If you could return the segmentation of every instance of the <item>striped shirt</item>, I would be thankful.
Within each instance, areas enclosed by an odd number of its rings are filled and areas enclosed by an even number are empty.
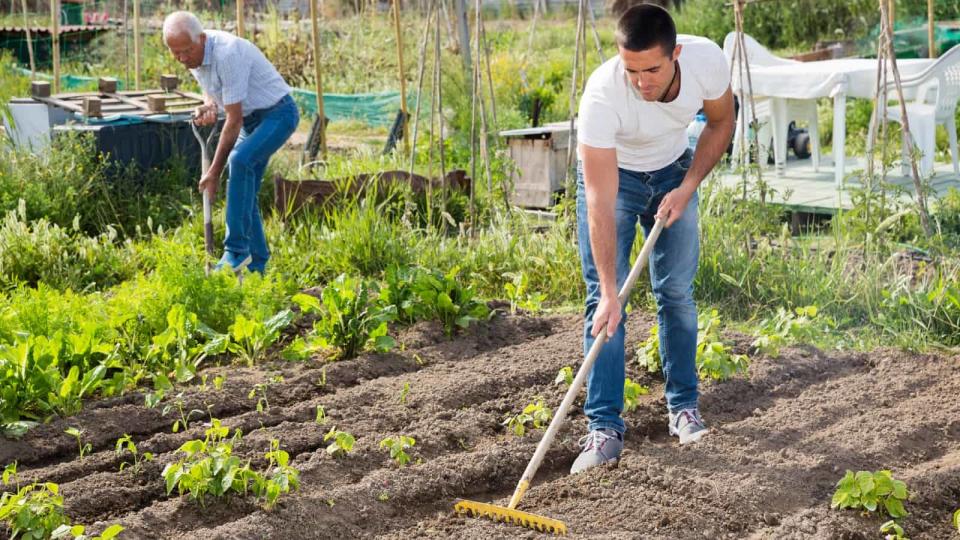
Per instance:
[[[245,117],[256,110],[268,108],[290,93],[290,88],[276,69],[256,46],[246,39],[240,38],[230,33],[216,30],[204,30],[206,37],[203,61],[199,67],[190,70],[202,89],[221,107],[241,102],[242,112]]]

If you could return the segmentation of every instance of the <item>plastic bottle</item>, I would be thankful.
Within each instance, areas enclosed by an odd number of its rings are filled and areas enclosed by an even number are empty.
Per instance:
[[[688,141],[688,145],[691,151],[695,151],[699,137],[706,125],[706,116],[701,112],[696,115],[693,121],[689,124],[687,129]]]

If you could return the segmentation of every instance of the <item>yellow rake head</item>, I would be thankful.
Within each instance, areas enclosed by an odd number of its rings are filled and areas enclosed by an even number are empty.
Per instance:
[[[565,524],[558,520],[539,515],[495,505],[468,500],[458,499],[453,507],[457,513],[463,515],[469,514],[473,517],[485,517],[500,522],[510,523],[535,529],[541,532],[548,532],[560,535],[567,534],[567,528]]]

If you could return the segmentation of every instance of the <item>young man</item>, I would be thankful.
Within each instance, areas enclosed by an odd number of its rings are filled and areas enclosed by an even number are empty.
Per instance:
[[[626,427],[621,417],[624,379],[624,308],[616,297],[632,266],[629,259],[638,221],[648,234],[656,219],[662,219],[665,226],[650,256],[650,277],[658,308],[659,338],[669,416],[669,432],[685,444],[697,441],[708,432],[699,414],[696,365],[697,313],[692,294],[699,253],[697,187],[727,149],[734,127],[733,97],[729,86],[729,69],[720,47],[705,38],[685,37],[678,43],[674,22],[667,11],[655,5],[638,5],[627,10],[618,21],[616,38],[620,54],[603,64],[591,75],[580,103],[578,133],[578,235],[582,269],[587,288],[584,342],[585,353],[606,324],[608,338],[590,374],[584,411],[589,420],[589,433],[581,439],[582,451],[571,468],[571,474],[620,458]],[[701,108],[708,119],[694,153],[688,150],[687,126]]]
[[[163,39],[174,57],[191,71],[203,90],[205,104],[195,110],[195,121],[199,126],[216,123],[218,109],[225,111],[226,116],[215,155],[208,172],[200,179],[199,189],[208,191],[212,199],[216,192],[224,166],[229,164],[229,179],[227,189],[225,251],[216,269],[227,267],[237,272],[247,268],[252,271],[264,273],[269,254],[258,205],[258,193],[264,172],[270,158],[285,142],[296,128],[300,115],[290,95],[290,88],[257,47],[248,41],[225,32],[203,29],[198,19],[190,12],[179,11],[166,16],[163,27]]]

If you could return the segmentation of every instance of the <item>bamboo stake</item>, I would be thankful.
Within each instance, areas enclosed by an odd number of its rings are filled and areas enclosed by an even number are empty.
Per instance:
[[[447,227],[447,223],[446,218],[448,214],[446,209],[447,195],[446,175],[444,153],[444,137],[443,132],[444,128],[442,100],[440,41],[441,27],[438,20],[436,25],[435,40],[435,50],[434,79],[436,99],[436,107],[438,123],[438,131],[437,136],[440,165],[441,211],[441,230],[445,232]],[[462,44],[469,49],[469,41]]]
[[[584,21],[584,4],[586,0],[578,0],[578,7],[577,32],[576,34],[570,93],[569,112],[570,117],[566,163],[565,178],[565,184],[568,190],[571,186],[570,177],[570,172],[575,151],[574,146],[575,139],[574,135],[577,97],[577,73],[580,54],[583,23]]]
[[[594,11],[593,12],[592,4],[588,1],[587,7],[588,9],[588,13],[597,52],[600,59],[601,64],[605,63],[605,59],[599,34],[597,30]]]
[[[497,110],[492,77],[492,73],[490,61],[490,54],[489,43],[486,36],[485,27],[485,23],[481,15],[479,17],[479,25],[482,38],[488,83],[490,94],[492,121],[495,129],[498,124],[497,115]]]
[[[317,0],[310,0],[310,11],[312,30],[312,40],[314,56],[314,66],[316,89],[316,99],[318,119],[320,126],[319,134],[320,138],[321,154],[321,159],[326,160],[327,154],[326,122],[324,109],[322,75],[320,67],[320,42],[319,37],[318,14]]]
[[[913,184],[915,188],[920,219],[924,232],[928,237],[932,236],[932,230],[929,221],[929,217],[926,204],[926,198],[920,178],[916,156],[914,151],[915,143],[909,125],[909,120],[906,109],[906,104],[903,93],[899,71],[896,60],[896,56],[893,44],[893,31],[891,23],[886,29],[887,38],[886,40],[887,52],[890,62],[900,108],[901,120],[905,143],[909,143],[910,151],[910,160]],[[881,15],[885,17],[883,0],[880,0],[881,10]]]
[[[471,101],[471,131],[470,135],[471,145],[471,158],[470,162],[471,178],[469,196],[469,210],[471,231],[475,231],[475,196],[477,148],[477,104],[479,92],[478,86],[480,83],[479,65],[480,55],[480,41],[481,37],[480,24],[480,18],[481,0],[476,0],[475,4],[476,22],[475,41],[476,39],[476,48],[473,65],[472,82],[471,86],[472,90]]]
[[[59,21],[60,17],[59,0],[50,0],[51,10],[52,42],[53,81],[53,91],[55,94],[60,92],[60,32]]]
[[[937,58],[937,53],[935,41],[934,12],[934,7],[933,0],[927,0],[928,14],[928,54],[929,58],[933,59]]]
[[[128,0],[123,0],[123,32],[124,54],[124,66],[125,70],[124,87],[126,89],[130,88],[129,42],[128,10]]]
[[[400,22],[400,0],[393,0],[393,6],[398,64],[398,71],[400,86],[401,110],[403,118],[403,133],[404,149],[405,153],[409,151],[408,124],[408,114],[406,98],[406,83],[403,56],[402,36]]]
[[[133,0],[134,34],[134,66],[135,90],[140,90],[141,72],[140,45],[140,0]]]
[[[22,11],[23,11],[24,26],[26,34],[28,53],[31,72],[31,80],[36,79],[36,71],[34,54],[30,26],[28,19],[28,10],[26,0],[21,0]]]
[[[427,18],[421,42],[420,48],[418,72],[417,93],[417,98],[414,116],[414,124],[411,145],[409,173],[412,179],[415,162],[419,123],[422,102],[423,86],[423,78],[425,69],[426,47],[433,16],[434,14],[435,0],[432,0],[427,8]]]
[[[236,32],[238,37],[244,37],[244,0],[236,0]]]

